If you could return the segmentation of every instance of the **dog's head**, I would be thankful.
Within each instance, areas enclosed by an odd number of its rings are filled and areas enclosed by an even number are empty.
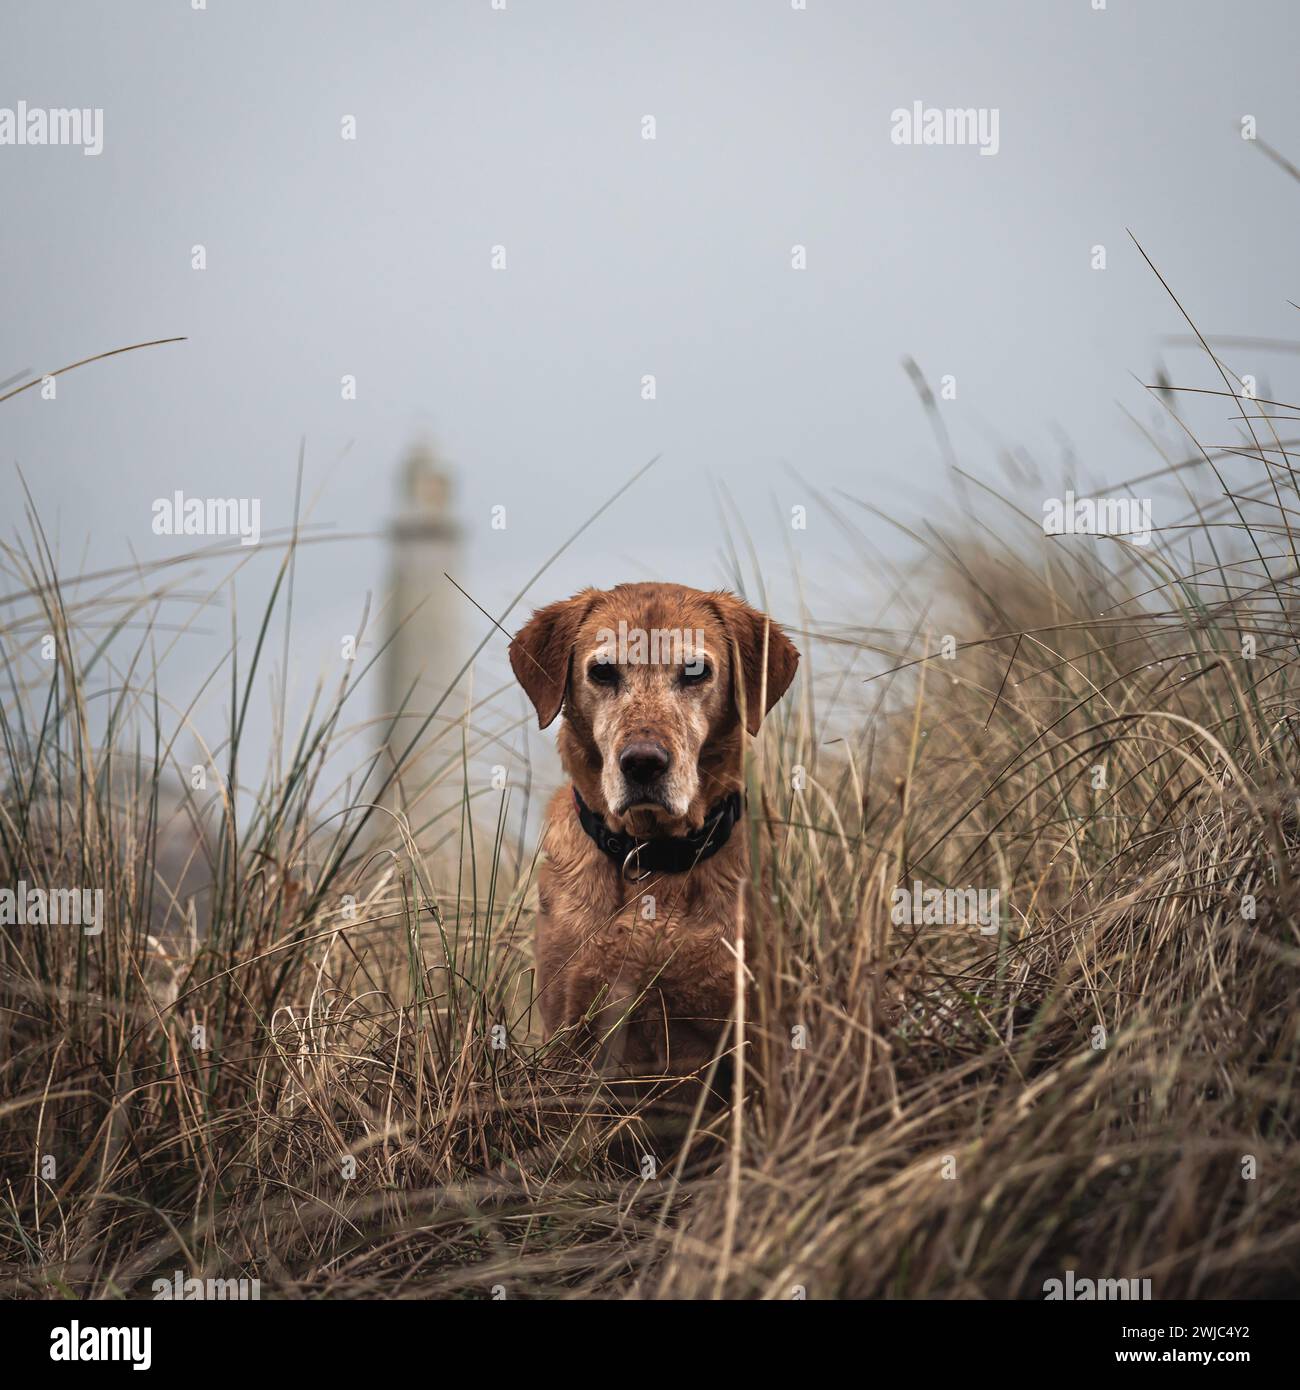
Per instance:
[[[755,734],[764,716],[792,683],[799,653],[777,625],[730,593],[703,592],[675,585],[641,582],[604,591],[589,589],[537,611],[510,644],[511,667],[536,709],[542,729],[564,711],[559,747],[564,765],[585,800],[615,829],[643,835],[675,833],[700,827],[710,806],[740,784],[741,727]]]

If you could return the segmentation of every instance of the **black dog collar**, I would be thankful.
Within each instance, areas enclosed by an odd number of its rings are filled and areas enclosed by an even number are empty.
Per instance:
[[[711,808],[701,828],[680,837],[665,836],[643,839],[610,830],[601,818],[587,806],[575,787],[572,791],[581,825],[600,850],[619,865],[621,876],[636,883],[655,873],[682,874],[718,852],[727,842],[742,810],[742,799],[739,791],[734,791]]]

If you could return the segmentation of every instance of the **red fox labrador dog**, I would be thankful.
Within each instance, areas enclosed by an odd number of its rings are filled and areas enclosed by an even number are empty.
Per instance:
[[[509,652],[513,672],[534,706],[542,729],[564,715],[557,746],[571,784],[558,791],[547,810],[536,944],[537,984],[545,1036],[570,1026],[594,1043],[607,1076],[696,1076],[712,1060],[733,1009],[735,961],[731,949],[748,871],[748,849],[742,826],[742,743],[792,683],[800,656],[778,625],[728,592],[704,592],[669,584],[635,582],[604,591],[590,589],[538,610],[513,639]]]

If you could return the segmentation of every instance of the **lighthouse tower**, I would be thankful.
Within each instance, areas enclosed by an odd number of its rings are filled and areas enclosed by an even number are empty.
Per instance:
[[[429,444],[422,441],[407,454],[399,477],[399,509],[390,527],[391,583],[386,612],[382,715],[388,728],[389,771],[401,759],[397,780],[385,800],[408,816],[412,833],[420,847],[432,845],[456,828],[455,812],[439,815],[459,803],[461,783],[459,723],[464,713],[464,690],[450,690],[466,654],[461,641],[461,599],[444,575],[462,575],[462,531],[452,515],[453,477]],[[420,731],[441,700],[439,713]],[[407,746],[419,737],[408,755]]]

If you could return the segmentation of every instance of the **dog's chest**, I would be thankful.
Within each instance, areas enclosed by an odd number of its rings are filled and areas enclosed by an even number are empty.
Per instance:
[[[596,949],[607,970],[612,967],[624,983],[644,988],[654,985],[666,993],[676,995],[724,986],[731,974],[729,964],[733,959],[725,943],[730,935],[723,924],[699,914],[674,913],[657,904],[657,916],[644,917],[645,905],[636,900],[620,911],[608,929],[601,934]]]
[[[735,958],[730,947],[735,935],[735,892],[718,891],[720,885],[676,884],[651,879],[642,885],[585,885],[585,891],[570,883],[558,893],[551,912],[552,927],[571,940],[573,967],[589,984],[623,998],[644,993],[667,1004],[670,1015],[727,1015],[734,986]]]

